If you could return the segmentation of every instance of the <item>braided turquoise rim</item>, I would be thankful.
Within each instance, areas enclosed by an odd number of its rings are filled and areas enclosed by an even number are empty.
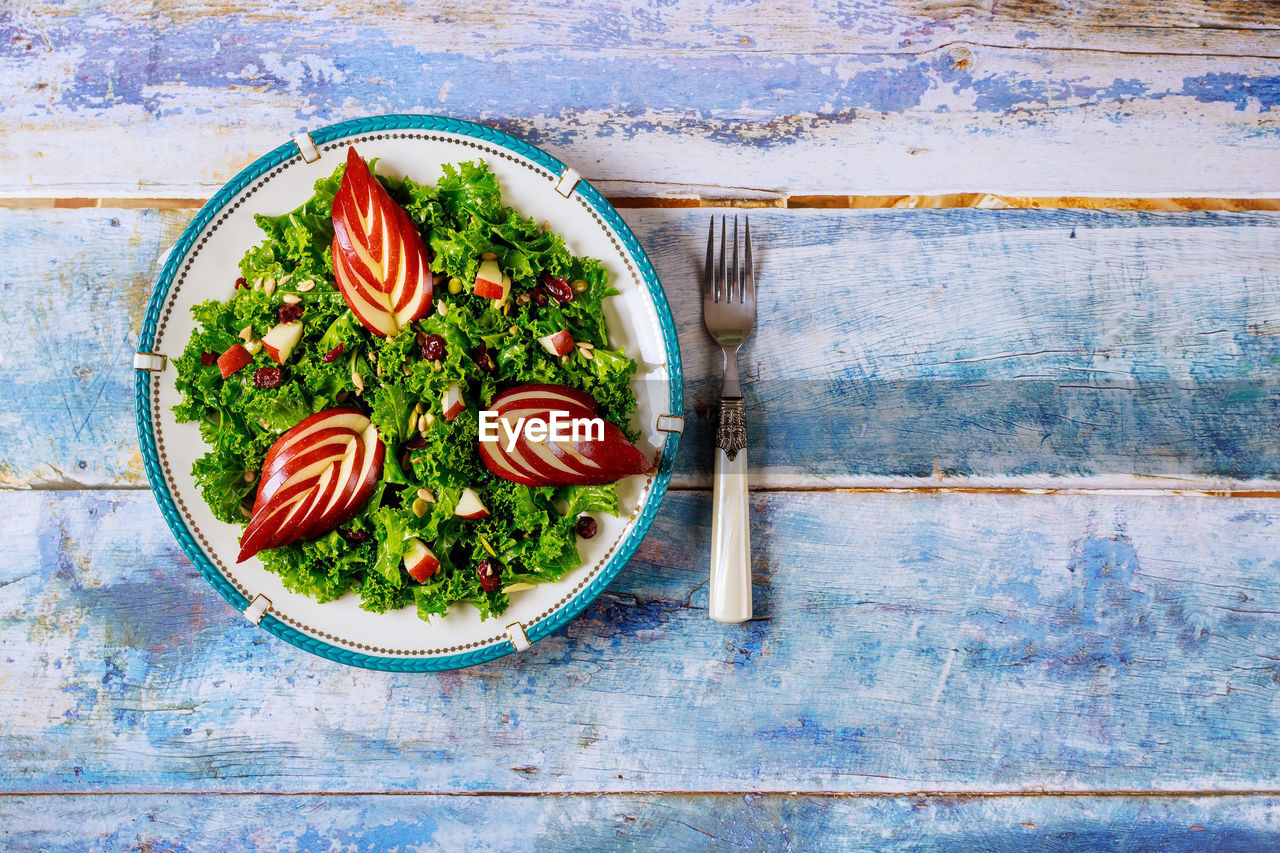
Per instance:
[[[223,186],[187,226],[165,262],[148,305],[139,339],[139,352],[151,352],[164,304],[179,268],[201,233],[246,187],[273,168],[301,155],[296,143],[291,141],[264,155]],[[139,437],[146,473],[164,518],[183,549],[207,581],[236,609],[242,612],[250,603],[205,555],[186,526],[169,491],[160,466],[149,402],[152,378],[151,371],[136,370],[135,401]],[[390,115],[350,120],[322,128],[309,134],[317,146],[361,134],[410,129],[443,132],[480,139],[528,159],[558,176],[567,168],[561,161],[536,147],[500,131],[463,120],[427,115]],[[303,633],[267,613],[260,627],[301,649],[336,662],[378,670],[419,672],[457,669],[493,660],[516,651],[509,639],[466,653],[438,657],[372,656],[342,648]],[[652,522],[669,484],[679,433],[668,433],[663,443],[660,467],[650,494],[632,530],[594,580],[560,609],[525,630],[531,643],[544,638],[578,615],[617,575],[636,550]],[[634,234],[604,197],[584,179],[575,189],[614,232],[634,261],[657,312],[666,355],[669,380],[669,414],[683,416],[683,389],[680,353],[670,308],[651,263]]]

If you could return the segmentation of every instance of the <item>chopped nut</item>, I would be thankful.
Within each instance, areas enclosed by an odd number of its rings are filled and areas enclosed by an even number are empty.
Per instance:
[[[308,292],[316,286],[316,282],[313,280],[304,280],[298,284],[296,288],[298,291],[303,293]]]
[[[442,317],[447,316],[448,310],[447,303],[442,300],[438,300],[437,305],[437,311]]]
[[[436,500],[434,494],[430,488],[423,487],[418,490],[417,494],[419,498],[428,503],[435,503]]]
[[[589,349],[579,348],[578,353],[584,358],[588,360],[593,360],[594,358],[593,352]]]
[[[241,504],[239,508],[241,513],[243,517],[247,518],[251,518],[252,514],[250,509]]]
[[[245,327],[240,331],[239,336],[241,339],[247,342],[253,339],[253,328],[251,325]]]
[[[567,354],[565,355],[560,356],[560,360],[562,364],[567,364],[569,361],[569,357]]]
[[[497,256],[495,253],[486,251],[481,254],[480,257],[483,260],[487,261],[496,260]]]
[[[416,498],[412,505],[412,512],[419,518],[423,517],[428,510],[429,506],[427,502],[420,498]]]
[[[255,480],[257,475],[252,471],[245,471],[243,476],[245,483],[250,483]]]
[[[430,412],[425,412],[421,419],[424,431],[429,426],[434,423],[434,415]]]
[[[518,333],[519,329],[517,325],[514,324],[508,328],[508,333],[514,335]]]
[[[433,286],[438,286],[443,283],[446,277],[446,273],[439,273],[432,276],[432,280]]]
[[[376,369],[375,373],[378,378],[381,378],[383,374],[383,370],[381,362],[377,362]]]
[[[340,403],[345,401],[349,395],[347,391],[344,389],[335,394],[335,400]]]
[[[579,279],[572,282],[571,285],[572,290],[576,293],[582,293],[587,289],[588,285],[584,280]]]
[[[589,350],[594,349],[594,344],[584,341],[580,341],[575,344],[580,348]]]
[[[283,297],[283,303],[293,305],[301,303],[301,297],[294,293],[286,293]]]
[[[359,372],[353,369],[351,376],[354,387],[355,386],[357,395],[360,395],[364,389],[364,385],[363,380]]]
[[[516,298],[516,302],[517,306],[522,306],[529,303],[531,300],[531,296],[527,293],[521,293]]]
[[[442,371],[442,361],[434,361],[433,364],[433,369],[436,374]]]

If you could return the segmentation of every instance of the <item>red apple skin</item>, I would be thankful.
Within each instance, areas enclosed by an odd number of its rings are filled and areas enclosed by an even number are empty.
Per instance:
[[[370,497],[380,477],[386,449],[365,416],[352,407],[334,407],[306,418],[279,438],[269,451],[263,468],[251,518],[241,538],[241,549],[237,562],[242,562],[260,551],[321,535],[349,521]],[[314,466],[319,469],[300,481],[290,482],[299,472]],[[343,463],[349,454],[354,457],[348,473],[343,475]],[[324,494],[315,494],[324,481]]]
[[[408,557],[406,557],[406,571],[417,582],[424,583],[439,570],[441,562],[426,545],[415,537],[414,541],[416,547],[411,546],[411,552],[422,551],[420,558],[411,564],[408,563]]]
[[[495,283],[491,282],[486,279],[477,279],[473,291],[475,295],[483,298],[494,299],[502,298],[504,294],[504,289],[500,283]]]
[[[251,362],[253,357],[242,344],[235,344],[227,350],[218,358],[217,363],[223,379],[237,372]]]
[[[356,317],[374,334],[383,337],[397,333],[399,329],[431,311],[432,279],[429,267],[429,250],[408,214],[391,198],[353,146],[348,147],[346,171],[333,205],[334,240],[332,245],[333,259],[338,288]],[[371,209],[372,215],[367,223],[362,220],[362,214]],[[370,259],[380,269],[370,267]]]
[[[652,461],[629,441],[619,427],[605,420],[602,440],[552,441],[529,442],[523,430],[509,452],[501,430],[498,441],[478,441],[480,456],[487,469],[499,477],[529,486],[584,485],[600,485],[613,483],[629,475],[645,473],[652,468]],[[494,399],[491,408],[499,417],[515,421],[521,417],[538,419],[550,423],[552,411],[566,412],[569,419],[597,417],[597,409],[594,399],[579,390],[553,385],[528,385],[510,389]]]

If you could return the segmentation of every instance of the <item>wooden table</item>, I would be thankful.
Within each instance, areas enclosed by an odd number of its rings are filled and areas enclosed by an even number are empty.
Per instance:
[[[460,0],[376,11],[309,0],[267,4],[119,0],[111,3],[13,4],[0,10],[0,284],[12,326],[0,355],[0,509],[8,535],[0,562],[0,845],[8,849],[638,849],[1260,849],[1280,844],[1280,395],[1280,214],[1280,40],[1267,4],[860,1],[838,4],[513,2],[498,11]],[[349,117],[393,111],[434,112],[486,122],[547,148],[616,199],[657,266],[678,320],[691,413],[672,491],[642,548],[607,593],[564,630],[524,653],[470,670],[433,676],[367,672],[313,658],[249,625],[206,585],[180,552],[148,492],[135,437],[130,363],[157,256],[223,180],[296,132]],[[693,289],[709,206],[749,206],[759,245],[760,321],[748,353],[756,621],[728,627],[705,618],[709,515],[708,414],[717,384]]]

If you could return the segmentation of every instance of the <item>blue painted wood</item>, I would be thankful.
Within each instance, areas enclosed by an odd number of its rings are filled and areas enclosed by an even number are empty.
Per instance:
[[[748,791],[850,792],[1097,790],[1275,790],[1280,778],[1275,722],[1280,564],[1272,552],[1280,505],[1275,499],[767,492],[753,496],[757,621],[728,627],[706,619],[708,494],[671,493],[648,538],[615,584],[567,628],[524,653],[462,672],[415,675],[358,671],[304,654],[253,627],[226,606],[183,559],[146,492],[9,492],[0,494],[11,543],[0,566],[0,779],[8,793],[91,791],[375,792]]]
[[[1184,18],[1070,3],[1075,28],[1046,25],[1044,11],[959,10],[951,3],[896,4],[865,2],[799,12],[788,23],[761,1],[718,12],[698,3],[647,3],[619,15],[600,16],[591,3],[518,3],[512,8],[408,9],[375,19],[319,3],[271,4],[254,11],[213,1],[186,7],[125,2],[111,8],[30,10],[0,18],[0,59],[10,80],[0,123],[8,143],[0,152],[0,192],[9,195],[206,196],[245,165],[302,129],[374,113],[424,111],[489,122],[542,146],[615,192],[740,194],[945,192],[971,190],[1036,195],[1212,195],[1276,193],[1276,127],[1264,119],[1279,103],[1275,44],[1246,28],[1272,24],[1265,14],[1237,12],[1243,27],[1181,31],[1224,18],[1190,2]]]
[[[760,272],[760,321],[749,345],[748,411],[755,485],[975,485],[1004,487],[1139,486],[1226,488],[1261,479],[1264,489],[1280,470],[1274,437],[1280,372],[1280,276],[1280,217],[1275,214],[1160,214],[1053,211],[761,211],[752,213]],[[9,437],[0,453],[0,475],[6,485],[142,485],[127,370],[157,253],[175,239],[188,214],[169,211],[0,211],[0,248],[10,260],[0,279],[16,327],[0,367],[0,429]],[[708,420],[718,362],[702,327],[695,286],[707,212],[635,209],[625,214],[658,268],[672,305],[686,362],[688,426],[674,481],[680,486],[708,485]]]
[[[667,851],[813,850],[933,853],[982,850],[986,853],[1021,853],[1025,850],[1190,853],[1208,850],[1254,853],[1280,845],[1280,801],[1273,797],[1225,797],[1206,799],[1175,797],[852,798],[766,795],[675,795],[647,794],[544,797],[326,796],[125,795],[0,798],[0,839],[10,851],[176,851],[223,849],[310,853],[335,850],[392,853],[423,850],[580,851],[622,850]]]

